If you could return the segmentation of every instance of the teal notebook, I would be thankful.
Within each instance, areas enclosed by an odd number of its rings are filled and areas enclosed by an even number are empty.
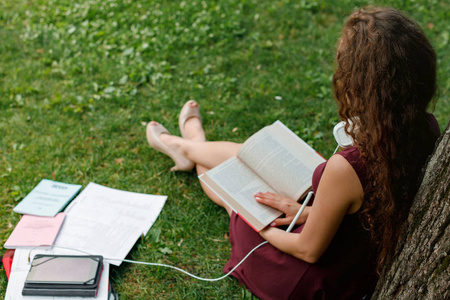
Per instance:
[[[46,179],[44,179],[16,206],[13,210],[15,213],[26,214],[41,216],[53,217],[65,207],[70,200],[72,200],[82,187],[81,185],[63,183]]]

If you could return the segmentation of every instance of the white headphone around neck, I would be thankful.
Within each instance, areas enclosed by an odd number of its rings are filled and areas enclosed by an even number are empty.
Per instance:
[[[352,137],[345,132],[345,126],[348,122],[349,123],[351,132],[352,130],[357,130],[357,127],[353,128],[353,123],[351,120],[343,121],[340,122],[336,125],[335,126],[333,130],[333,134],[339,146],[344,149],[348,148],[354,145],[354,141]]]

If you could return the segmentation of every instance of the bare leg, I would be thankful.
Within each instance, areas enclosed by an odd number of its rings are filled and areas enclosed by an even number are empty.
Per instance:
[[[175,149],[192,161],[208,169],[213,168],[228,159],[236,155],[241,145],[241,144],[225,141],[214,141],[198,142],[181,138],[179,137],[166,134],[160,136],[161,141],[173,149]],[[202,171],[199,175],[203,173]]]
[[[185,156],[196,163],[197,174],[200,175],[228,159],[236,155],[237,152],[241,145],[239,144],[225,141],[221,142],[197,142],[181,138],[180,137],[163,134],[160,139],[169,146],[178,150]],[[231,217],[232,209],[225,203],[212,191],[204,184],[200,180],[200,183],[204,191],[211,200],[225,209]]]
[[[216,166],[231,157],[235,156],[241,145],[236,143],[223,141],[206,142],[205,134],[203,129],[201,120],[197,117],[194,116],[187,119],[182,126],[184,126],[185,138],[182,138],[174,136],[161,136],[161,140],[166,144],[175,149],[191,160],[198,164],[210,169]],[[192,108],[198,109],[198,103],[192,100],[189,100],[186,105],[188,105]],[[200,172],[199,175],[203,173],[205,172]]]
[[[196,117],[191,117],[184,123],[185,138],[164,134],[160,136],[161,141],[169,147],[178,151],[186,157],[196,163],[197,174],[200,175],[235,155],[241,146],[241,144],[225,141],[218,141],[210,142],[206,141],[205,135],[203,129],[202,124],[200,119]],[[232,209],[227,205],[213,192],[205,185],[201,182],[200,182],[203,189],[209,198],[214,202],[225,209],[229,215],[231,215]],[[190,105],[199,106],[195,101]]]
[[[201,181],[200,180],[200,184],[206,195],[215,203],[220,206],[224,208],[230,217],[232,213],[232,209],[221,199],[205,184]],[[209,170],[209,169],[197,164],[196,168],[198,173],[201,174]]]

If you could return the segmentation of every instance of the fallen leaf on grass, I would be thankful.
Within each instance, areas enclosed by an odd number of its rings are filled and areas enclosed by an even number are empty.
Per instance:
[[[163,253],[164,254],[172,254],[173,252],[172,250],[167,247],[163,248],[159,248],[159,251]]]

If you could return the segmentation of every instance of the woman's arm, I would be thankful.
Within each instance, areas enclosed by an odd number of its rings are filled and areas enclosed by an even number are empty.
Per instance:
[[[314,203],[309,212],[308,218],[301,233],[288,233],[280,229],[272,227],[268,227],[260,232],[261,236],[274,246],[282,251],[292,255],[309,263],[314,263],[318,261],[331,242],[341,222],[346,214],[355,212],[361,207],[363,196],[363,190],[357,174],[345,158],[339,155],[333,155],[328,162],[322,176],[315,196]]]
[[[269,192],[263,193],[258,193],[254,195],[255,200],[260,203],[270,206],[284,213],[283,217],[278,218],[271,223],[270,226],[274,227],[286,225],[290,225],[302,205],[297,202],[297,201],[284,197],[280,195]],[[306,207],[299,218],[296,223],[298,225],[305,223],[310,211],[311,207]]]

